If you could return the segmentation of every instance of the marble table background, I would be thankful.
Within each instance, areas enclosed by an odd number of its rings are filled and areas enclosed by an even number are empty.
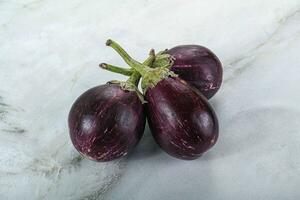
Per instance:
[[[0,200],[12,199],[37,200],[45,199],[82,200],[110,199],[151,200],[245,199],[300,200],[300,14],[300,0],[261,0],[246,1],[236,0],[218,1],[190,0],[186,1],[134,0],[115,1],[111,0],[0,0]],[[160,150],[153,140],[148,127],[141,142],[132,154],[126,158],[114,162],[98,163],[81,158],[72,146],[68,136],[67,117],[71,105],[80,94],[89,88],[113,79],[125,80],[125,77],[98,69],[98,64],[102,62],[123,65],[122,60],[109,48],[103,45],[108,37],[120,42],[136,59],[143,60],[151,47],[160,50],[180,44],[199,44],[209,47],[218,55],[224,66],[224,82],[218,94],[210,101],[219,117],[220,127],[220,137],[216,146],[197,161],[184,161],[173,158]]]

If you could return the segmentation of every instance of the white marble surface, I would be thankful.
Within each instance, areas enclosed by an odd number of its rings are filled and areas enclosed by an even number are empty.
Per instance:
[[[131,0],[118,1],[102,0],[64,0],[1,0],[0,8],[0,200],[20,199],[31,200],[51,199],[76,200],[113,199],[148,200],[245,199],[300,200],[300,90],[300,0],[264,0],[244,1],[238,0],[218,1],[191,0],[187,1]],[[113,79],[126,79],[121,76],[102,71],[97,66],[101,61],[122,65],[121,58],[103,44],[109,38],[117,40],[133,55],[142,61],[150,48],[162,49],[181,44],[200,44],[211,48],[219,57],[224,65],[224,81],[221,90],[211,101],[218,115],[220,124],[220,137],[217,145],[200,159],[193,161],[184,161],[169,157],[158,148],[147,129],[141,143],[129,157],[115,162],[99,163],[80,158],[70,143],[67,126],[67,115],[71,105],[77,96],[89,88]]]

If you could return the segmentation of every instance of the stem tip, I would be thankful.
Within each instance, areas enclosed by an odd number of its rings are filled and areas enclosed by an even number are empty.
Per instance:
[[[103,69],[107,69],[107,64],[106,63],[103,63],[99,64],[99,68],[100,67]]]
[[[112,40],[110,39],[109,38],[106,42],[106,46],[110,46],[112,44]]]
[[[155,56],[155,50],[153,49],[151,49],[149,53],[150,56]]]

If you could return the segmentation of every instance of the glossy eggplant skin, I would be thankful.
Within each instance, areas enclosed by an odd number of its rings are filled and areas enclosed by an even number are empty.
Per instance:
[[[222,81],[222,73],[223,75],[222,65],[220,61],[214,53],[205,47],[197,45],[182,45],[172,48],[165,53],[169,54],[175,58],[173,66],[169,69],[179,75],[179,77],[186,81],[195,87],[208,99],[212,97],[219,89],[221,85]]]
[[[95,161],[109,161],[124,156],[135,147],[142,136],[144,131],[146,117],[145,116],[142,102],[137,95],[135,91],[125,91],[117,84],[111,84],[107,84],[98,86],[90,89],[81,95],[74,103],[70,111],[68,120],[71,140],[76,149],[83,155]]]
[[[150,129],[156,141],[162,149],[172,156],[182,159],[189,160],[195,159],[199,157],[216,143],[218,136],[218,121],[214,111],[204,96],[199,91],[183,80],[177,77],[169,77],[160,81],[157,85],[152,88],[148,88],[145,95],[147,102],[147,115]]]

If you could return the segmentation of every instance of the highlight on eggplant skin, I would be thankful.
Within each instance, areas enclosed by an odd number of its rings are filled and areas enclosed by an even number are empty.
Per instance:
[[[160,81],[157,85],[152,88],[148,88],[145,95],[147,102],[147,115],[150,129],[156,141],[162,149],[172,156],[182,159],[189,160],[195,159],[199,157],[216,143],[218,136],[218,121],[214,111],[204,96],[196,89],[192,87],[183,80],[177,77],[169,77]]]
[[[170,49],[165,52],[175,58],[173,66],[169,69],[179,75],[179,77],[186,81],[195,87],[208,99],[215,95],[215,94],[219,89],[221,87],[223,70],[222,69],[222,65],[220,61],[217,57],[212,51],[205,47],[198,45],[181,45]]]
[[[68,121],[71,139],[74,146],[81,154],[90,159],[97,161],[110,161],[124,156],[133,149],[141,138],[144,131],[146,118],[144,112],[142,103],[135,91],[125,91],[117,84],[105,84],[90,89],[81,95],[74,103],[70,111]]]

